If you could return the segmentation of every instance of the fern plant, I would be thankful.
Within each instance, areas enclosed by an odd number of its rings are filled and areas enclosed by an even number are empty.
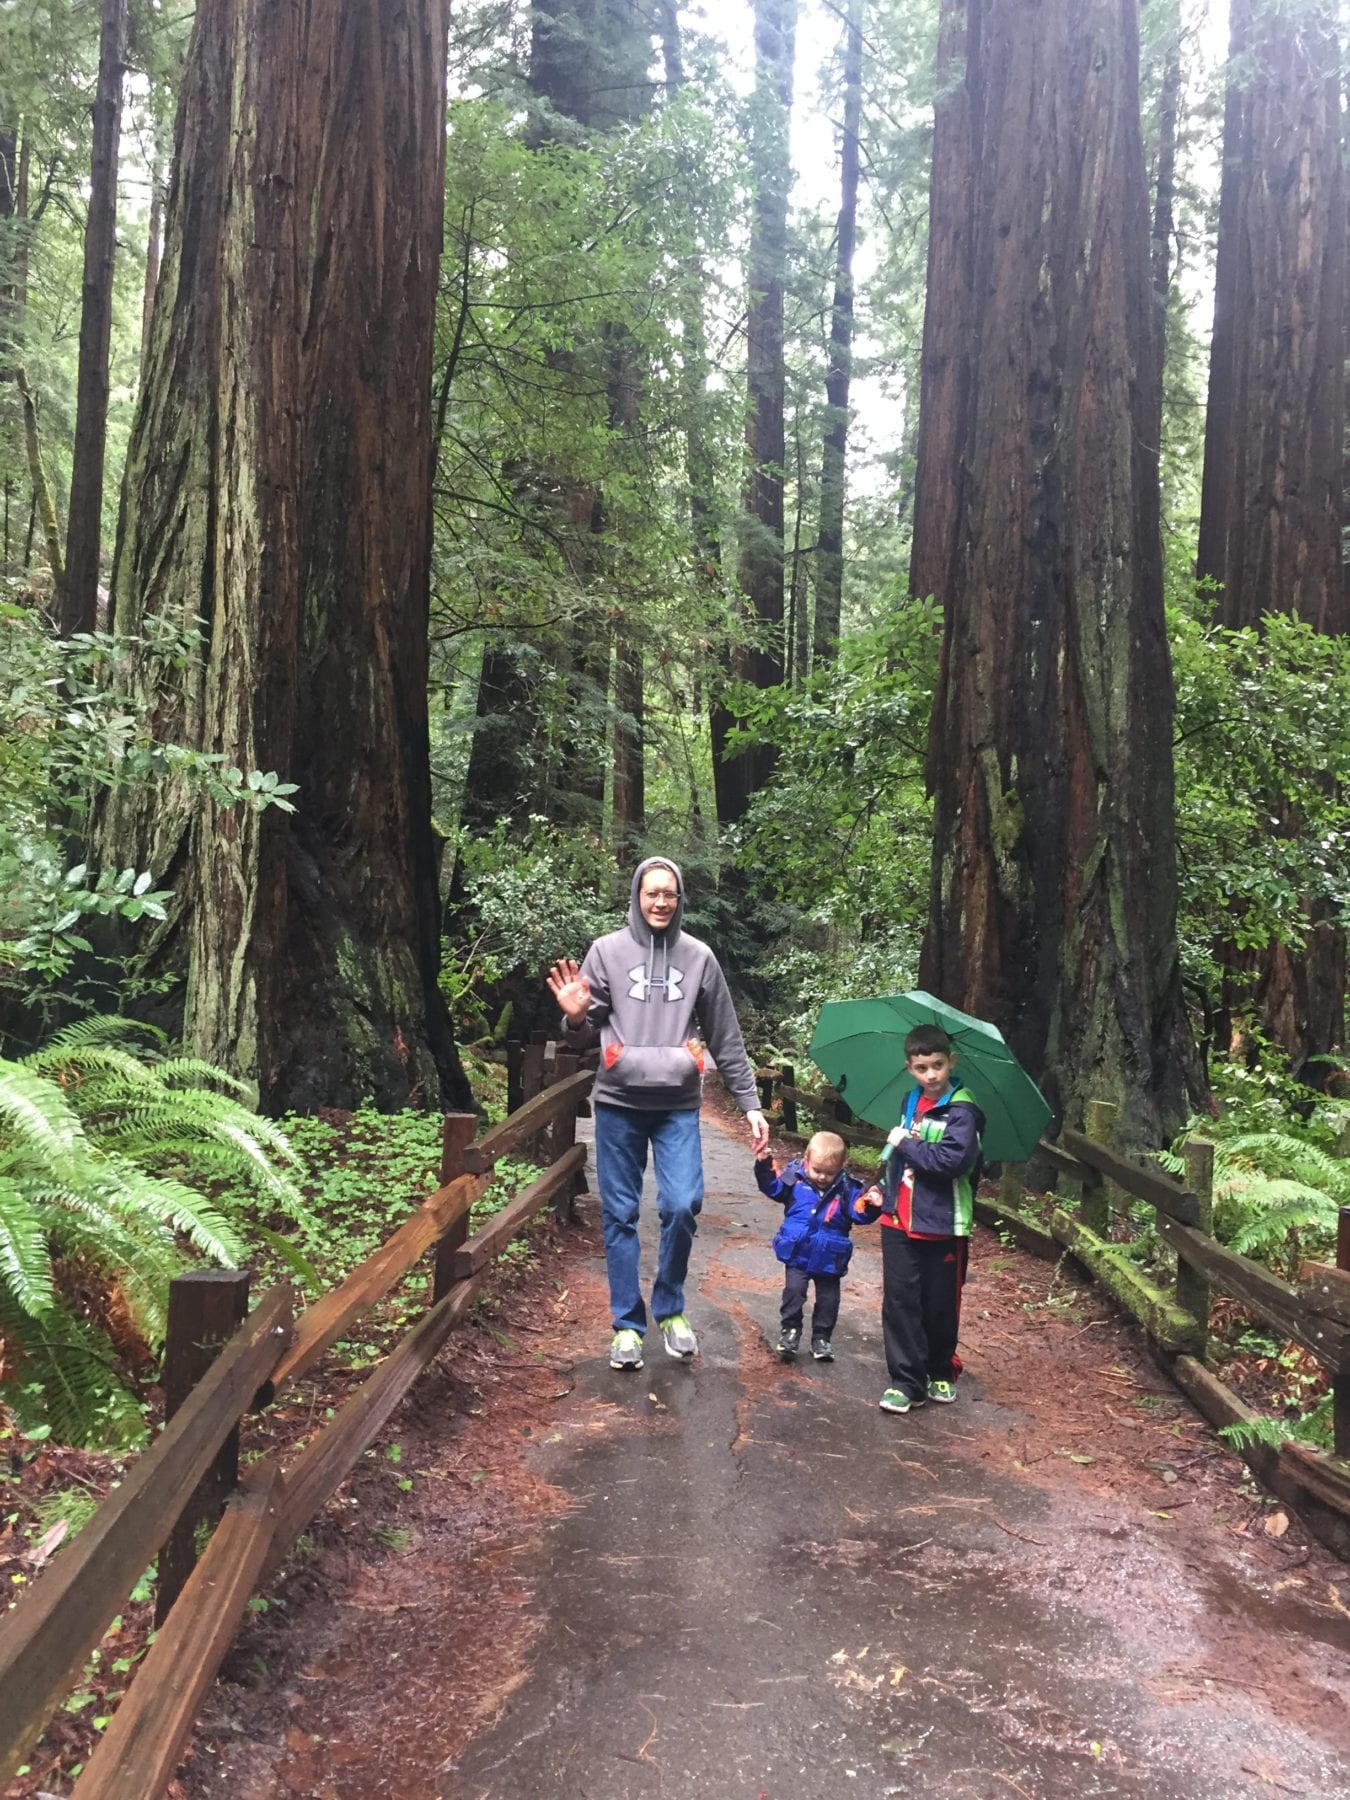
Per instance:
[[[231,1267],[246,1261],[249,1237],[263,1236],[304,1275],[309,1266],[248,1208],[313,1225],[287,1167],[294,1161],[283,1134],[241,1104],[239,1083],[206,1063],[162,1054],[163,1038],[124,1019],[106,1018],[79,1022],[21,1061],[0,1060],[0,1390],[23,1426],[45,1426],[62,1443],[131,1442],[143,1431],[141,1410],[103,1323],[62,1289],[61,1269],[70,1266],[97,1271],[119,1294],[133,1328],[153,1347],[163,1336],[169,1279],[195,1257]],[[216,1187],[232,1195],[229,1217],[208,1195]]]
[[[1261,1415],[1220,1428],[1219,1435],[1239,1451],[1254,1445],[1277,1449],[1285,1442],[1302,1443],[1324,1450],[1331,1450],[1333,1438],[1332,1412],[1334,1396],[1329,1390],[1306,1413],[1296,1417],[1276,1417]]]
[[[1296,1281],[1302,1261],[1310,1249],[1325,1249],[1334,1239],[1339,1208],[1350,1203],[1350,1161],[1331,1152],[1291,1123],[1281,1128],[1244,1132],[1228,1137],[1206,1130],[1214,1143],[1214,1233],[1219,1240]],[[1184,1174],[1184,1161],[1180,1155],[1164,1153],[1157,1160],[1172,1173]]]

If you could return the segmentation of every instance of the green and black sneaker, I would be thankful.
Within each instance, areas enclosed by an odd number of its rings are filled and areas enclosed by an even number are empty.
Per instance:
[[[902,1390],[891,1386],[883,1394],[879,1402],[880,1409],[891,1413],[904,1414],[921,1404],[920,1400],[912,1398]]]

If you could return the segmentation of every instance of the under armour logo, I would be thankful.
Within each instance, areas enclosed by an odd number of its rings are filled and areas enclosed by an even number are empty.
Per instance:
[[[685,972],[677,968],[668,966],[664,979],[650,980],[644,966],[639,965],[629,970],[630,982],[629,998],[645,1002],[649,1001],[653,990],[663,990],[666,1001],[678,1001],[682,998],[681,986],[685,978]]]

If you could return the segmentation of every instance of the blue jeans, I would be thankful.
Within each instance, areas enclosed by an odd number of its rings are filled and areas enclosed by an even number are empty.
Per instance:
[[[683,1286],[704,1192],[699,1110],[648,1111],[597,1102],[594,1108],[596,1167],[614,1328],[644,1332],[647,1320],[639,1283],[638,1217],[649,1143],[655,1164],[658,1212],[661,1224],[657,1277],[652,1290],[653,1316],[659,1321],[684,1310]]]

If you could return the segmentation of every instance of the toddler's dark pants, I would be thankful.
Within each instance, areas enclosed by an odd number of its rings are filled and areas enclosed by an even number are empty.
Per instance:
[[[812,1275],[800,1268],[787,1265],[781,1304],[781,1326],[801,1329],[809,1282],[815,1281],[815,1299],[812,1317],[812,1336],[831,1336],[837,1321],[840,1308],[842,1280],[840,1276]]]
[[[913,1239],[900,1229],[883,1226],[881,1233],[883,1260],[882,1330],[887,1363],[892,1384],[916,1400],[925,1398],[928,1381],[954,1381],[958,1366],[954,1361],[958,1338],[961,1298],[968,1260],[968,1238]]]

